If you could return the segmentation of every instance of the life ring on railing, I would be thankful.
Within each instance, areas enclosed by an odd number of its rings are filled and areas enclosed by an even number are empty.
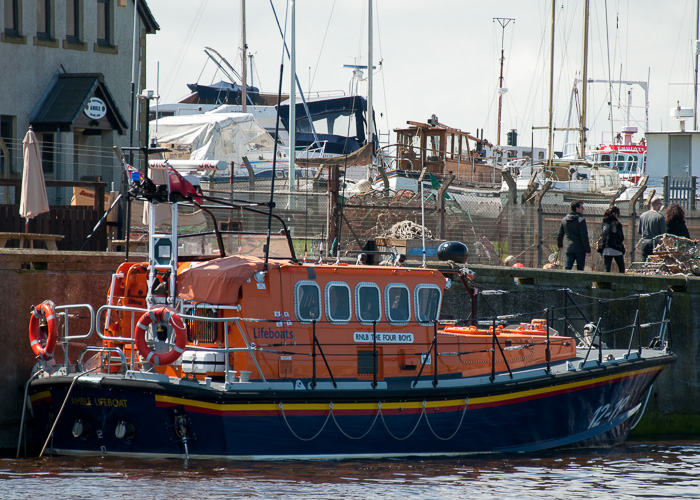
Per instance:
[[[33,306],[31,312],[29,326],[29,337],[32,350],[37,356],[47,360],[52,359],[58,335],[53,303],[49,301],[46,301],[37,306]],[[42,347],[43,336],[41,334],[42,327],[46,329],[47,339]],[[46,322],[44,326],[42,320]]]
[[[149,363],[159,366],[167,365],[176,361],[183,354],[186,343],[187,337],[185,324],[175,311],[167,307],[159,307],[148,311],[143,314],[137,323],[134,334],[136,346],[141,356]],[[175,338],[175,345],[166,353],[156,353],[149,348],[146,342],[145,336],[148,329],[152,323],[158,323],[165,326],[169,325],[173,330]]]

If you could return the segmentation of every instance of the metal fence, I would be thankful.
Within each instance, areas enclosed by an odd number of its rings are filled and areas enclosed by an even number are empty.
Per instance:
[[[81,144],[68,144],[60,142],[47,142],[40,139],[43,171],[46,180],[63,180],[95,182],[99,181],[107,183],[107,192],[120,189],[122,168],[119,160],[111,147],[101,147],[91,143]],[[11,140],[3,139],[3,147],[0,147],[0,177],[4,179],[21,179],[23,168],[23,147],[22,140]],[[72,188],[59,186],[47,186],[47,196],[50,205],[70,205],[75,193]],[[16,204],[20,201],[14,197],[14,191],[6,187],[0,190],[0,204]],[[95,141],[94,137],[86,140]]]
[[[420,258],[420,234],[414,230],[409,243],[401,242],[405,235],[397,234],[396,227],[425,227],[428,253],[430,258],[441,241],[454,240],[465,242],[470,250],[469,263],[501,265],[510,254],[527,267],[556,266],[562,259],[558,254],[556,240],[562,218],[568,213],[571,199],[548,195],[530,204],[512,201],[506,192],[474,189],[455,194],[451,190],[445,199],[437,199],[436,190],[426,194],[423,204],[419,194],[409,191],[371,191],[350,195],[339,185],[336,192],[324,169],[317,176],[296,178],[292,187],[286,178],[275,179],[274,192],[275,213],[283,218],[291,232],[297,254],[312,259],[351,255],[366,247],[368,241],[385,243],[384,249],[408,253],[409,258]],[[106,192],[119,189],[121,166],[113,150],[89,143],[70,145],[75,154],[67,155],[67,144],[45,143],[41,146],[45,179],[69,178],[78,181],[95,181],[99,179],[106,183]],[[230,200],[265,202],[270,200],[271,179],[257,179],[235,182],[218,179],[202,179],[204,194]],[[674,179],[666,179],[664,193],[666,201],[676,201],[685,206],[690,236],[700,235],[700,213],[695,211],[695,178],[681,182]],[[634,207],[627,202],[619,203],[627,250],[625,257],[627,266],[642,256],[636,248],[637,239],[636,228],[639,215],[644,211],[642,200]],[[5,141],[0,156],[0,175],[7,179],[20,179],[22,170],[22,141]],[[241,212],[232,215],[216,210],[217,220],[227,228],[265,232],[266,219]],[[602,216],[607,204],[586,202],[586,217],[591,245],[597,240],[602,228]],[[51,207],[69,206],[75,194],[74,188],[58,186],[47,189]],[[0,186],[0,205],[18,206],[17,190]],[[602,257],[594,251],[586,264],[590,270],[603,270]],[[137,228],[140,213],[131,215]],[[282,228],[272,226],[273,233]]]

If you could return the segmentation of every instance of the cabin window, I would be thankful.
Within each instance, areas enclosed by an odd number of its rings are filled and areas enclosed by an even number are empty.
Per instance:
[[[349,110],[344,110],[339,112],[337,111],[314,115],[312,117],[314,131],[318,134],[326,134],[337,135],[345,137],[357,137],[357,128],[355,122],[355,115]],[[297,133],[313,133],[309,123],[308,117],[297,119]]]
[[[437,320],[440,306],[441,296],[440,289],[434,285],[420,285],[416,287],[415,294],[415,305],[416,317],[419,323],[424,324],[431,324]]]
[[[370,324],[381,319],[381,300],[379,287],[373,283],[359,283],[356,288],[356,314],[359,321],[365,324]]]
[[[410,319],[410,296],[409,289],[404,285],[396,284],[392,284],[386,287],[385,295],[386,313],[388,320],[392,323],[400,323],[404,324]]]
[[[326,313],[328,320],[332,323],[346,323],[350,321],[351,315],[351,301],[350,297],[351,293],[348,285],[341,282],[331,282],[326,287],[325,295]]]
[[[320,321],[320,290],[317,284],[312,281],[303,281],[296,284],[295,292],[295,313],[298,320],[302,322]]]

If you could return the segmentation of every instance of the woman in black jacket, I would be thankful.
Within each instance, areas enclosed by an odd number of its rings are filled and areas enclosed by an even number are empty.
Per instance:
[[[689,232],[686,225],[685,218],[685,213],[682,207],[678,204],[670,204],[666,211],[666,216],[665,220],[668,234],[672,234],[681,237],[690,238]]]
[[[624,235],[622,225],[618,219],[620,212],[619,207],[613,206],[606,210],[603,216],[603,222],[602,235],[604,248],[602,253],[604,260],[605,272],[611,272],[611,265],[614,258],[620,273],[625,273],[625,268],[624,255],[625,251],[624,240]]]

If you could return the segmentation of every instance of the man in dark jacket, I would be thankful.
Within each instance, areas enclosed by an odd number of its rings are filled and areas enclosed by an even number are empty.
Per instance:
[[[578,270],[584,270],[586,255],[590,256],[591,252],[586,222],[583,216],[584,207],[582,201],[575,201],[571,203],[571,212],[564,217],[562,221],[557,240],[558,248],[563,248],[566,255],[565,269],[571,270],[575,260]]]
[[[642,260],[646,261],[649,255],[653,254],[653,241],[655,237],[666,232],[665,216],[659,212],[663,207],[663,201],[659,196],[654,196],[651,201],[651,208],[640,216],[639,221],[638,232],[640,236],[640,240],[642,255]]]

